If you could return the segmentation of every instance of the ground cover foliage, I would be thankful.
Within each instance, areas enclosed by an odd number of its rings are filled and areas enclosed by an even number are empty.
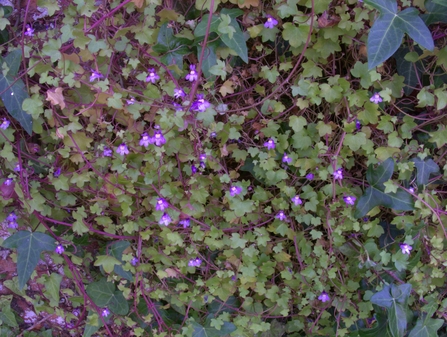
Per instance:
[[[447,1],[341,0],[190,0],[60,1],[23,2],[18,8],[4,2],[0,9],[1,66],[0,187],[2,250],[0,301],[1,336],[391,336],[445,336],[447,234],[445,116],[447,101]]]

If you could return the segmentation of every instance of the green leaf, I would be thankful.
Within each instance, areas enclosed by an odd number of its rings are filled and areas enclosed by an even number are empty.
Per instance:
[[[367,39],[369,69],[373,68],[385,61],[394,54],[401,44],[405,32],[420,45],[429,50],[434,50],[434,43],[430,32],[420,17],[418,16],[419,12],[414,8],[410,7],[401,12],[397,13],[397,1],[381,0],[377,1],[365,0],[366,3],[379,10],[381,13],[379,17],[374,23],[371,29]]]
[[[45,289],[48,294],[53,298],[56,303],[59,303],[60,297],[60,292],[59,294],[60,289],[60,285],[62,280],[62,275],[55,273],[51,273],[51,275],[50,276],[46,276],[45,285]]]
[[[40,259],[40,256],[43,251],[53,251],[56,247],[55,240],[48,235],[38,232],[19,231],[15,233],[3,242],[2,246],[6,248],[17,248],[17,268],[19,285],[19,289],[23,289],[38,263]]]
[[[430,318],[425,321],[421,319],[418,319],[414,327],[410,332],[411,333],[407,336],[410,337],[437,337],[438,335],[437,331],[440,329],[444,322],[442,319],[432,319]]]
[[[422,19],[427,26],[428,26],[434,23],[440,22],[447,23],[447,1],[443,0],[437,1],[431,0],[427,0],[429,1],[426,1],[424,5],[425,5],[426,13],[422,15],[421,16]]]
[[[30,136],[32,133],[32,117],[22,109],[22,105],[25,99],[30,98],[22,80],[20,79],[16,79],[16,75],[21,61],[21,50],[15,50],[7,55],[4,59],[0,57],[3,71],[0,75],[0,96],[9,114],[16,119]]]
[[[221,337],[229,335],[231,333],[236,330],[236,326],[232,323],[226,322],[220,327],[220,331],[215,328],[210,326],[203,326],[198,323],[194,322],[191,324],[194,329],[192,336],[193,337]]]
[[[392,158],[388,158],[384,163],[376,168],[371,165],[368,168],[366,175],[367,180],[370,184],[363,195],[358,200],[354,214],[355,218],[360,218],[366,215],[373,208],[380,205],[402,211],[413,210],[413,200],[411,195],[399,187],[396,193],[384,193],[385,188],[384,183],[390,179],[394,170],[394,161]]]
[[[431,159],[426,159],[425,161],[421,159],[417,157],[410,160],[414,163],[417,170],[417,185],[419,186],[428,184],[429,178],[431,174],[434,174],[439,172],[439,166]]]
[[[120,261],[119,261],[115,258],[111,256],[105,255],[100,255],[96,257],[96,261],[94,263],[95,266],[101,266],[106,271],[104,272],[111,273],[114,269],[115,265],[120,265]]]
[[[3,307],[1,312],[0,313],[0,319],[2,322],[2,323],[7,325],[10,327],[18,327],[18,323],[17,322],[14,314],[10,307],[8,306],[7,308]],[[0,330],[0,336],[4,337],[3,336],[3,335]]]
[[[407,319],[404,308],[401,304],[393,303],[391,307],[388,311],[389,327],[391,333],[393,337],[403,337],[404,335],[407,324]]]
[[[407,47],[400,47],[393,56],[396,61],[396,66],[398,74],[404,77],[404,82],[406,85],[404,89],[405,94],[409,95],[419,83],[419,79],[421,78],[423,71],[423,66],[421,61],[411,62],[406,60],[405,57],[411,50]]]
[[[220,35],[222,42],[230,48],[234,50],[241,59],[246,63],[248,63],[248,51],[244,35],[239,26],[238,22],[233,18],[230,23],[234,30],[233,36],[231,37],[227,34]]]
[[[108,282],[104,278],[99,281],[89,284],[86,289],[87,293],[98,307],[107,307],[114,313],[120,315],[127,315],[129,308],[128,304],[123,295],[121,291],[115,289],[115,284]]]

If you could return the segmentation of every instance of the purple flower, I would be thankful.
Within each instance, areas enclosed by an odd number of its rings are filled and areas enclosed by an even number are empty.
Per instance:
[[[112,150],[110,148],[106,147],[104,147],[103,154],[104,157],[111,157],[112,155]]]
[[[126,103],[129,105],[133,105],[136,101],[134,97],[130,97],[132,98],[126,100]]]
[[[339,170],[338,168],[335,172],[334,170],[333,176],[335,180],[342,180],[343,178],[343,172],[341,168]]]
[[[126,144],[124,143],[123,143],[119,145],[116,151],[119,154],[123,156],[129,154],[129,151]]]
[[[61,173],[61,168],[59,168],[54,172],[53,176],[54,174],[54,177],[59,177]]]
[[[198,94],[197,96],[197,100],[193,102],[193,103],[191,106],[191,110],[194,111],[201,112],[205,112],[207,108],[208,108],[212,105],[209,102],[204,99],[204,95],[202,94]]]
[[[275,218],[280,220],[283,221],[287,219],[286,215],[285,215],[284,211],[279,211],[277,215],[276,214]]]
[[[63,246],[62,245],[58,245],[55,250],[56,253],[58,254],[62,254],[65,250]]]
[[[156,130],[150,140],[150,142],[154,144],[159,147],[160,147],[166,143],[166,140],[163,135],[161,131],[160,130]]]
[[[89,81],[92,82],[96,80],[97,78],[98,80],[104,77],[103,76],[101,73],[94,71],[93,71],[90,77]]]
[[[330,301],[330,298],[328,294],[327,294],[324,290],[318,298],[320,301],[324,303]]]
[[[185,93],[182,89],[178,88],[175,88],[174,91],[174,97],[177,98],[182,98],[187,95]]]
[[[204,169],[206,168],[206,166],[205,162],[201,161],[200,160],[199,166]]]
[[[284,163],[290,164],[292,160],[285,152],[282,159],[283,164]]]
[[[400,244],[400,248],[403,254],[407,254],[410,255],[410,251],[413,249],[412,246],[409,245],[404,243],[405,244]]]
[[[377,104],[381,102],[382,102],[382,98],[380,97],[379,93],[374,93],[372,97],[370,98],[370,102]]]
[[[183,110],[183,106],[179,104],[174,102],[173,105],[176,111],[181,111]]]
[[[3,118],[3,122],[0,125],[0,129],[6,130],[9,126],[10,125],[10,121],[5,118]]]
[[[264,146],[267,147],[268,151],[269,150],[275,149],[275,145],[276,146],[274,141],[271,137],[267,142],[264,143]]]
[[[162,211],[169,207],[169,203],[164,199],[162,198],[158,198],[156,204],[156,210],[158,211]]]
[[[136,266],[138,262],[138,258],[137,257],[133,257],[130,262],[132,266]]]
[[[26,29],[25,30],[24,35],[27,36],[31,37],[34,36],[34,30],[30,25],[26,25]]]
[[[357,130],[361,130],[362,126],[360,121],[357,119],[356,120],[355,125]]]
[[[196,69],[196,66],[194,65],[190,65],[190,71],[186,77],[186,81],[187,80],[191,82],[196,81],[198,79],[198,75],[195,69]]]
[[[314,174],[312,173],[310,173],[306,175],[306,179],[311,180],[315,179],[314,178]]]
[[[150,82],[154,84],[154,83],[160,79],[160,78],[157,73],[156,73],[154,68],[152,68],[148,70],[149,72],[149,74],[146,79],[146,82]]]
[[[16,212],[12,212],[7,216],[6,220],[9,221],[16,221],[18,217],[17,216],[15,213]]]
[[[16,172],[20,172],[21,170],[20,164],[16,164],[14,168],[15,173]]]
[[[18,227],[18,223],[15,221],[10,221],[7,223],[7,227],[10,228],[14,229]]]
[[[179,221],[179,224],[183,226],[183,228],[187,228],[190,227],[190,219],[189,218]]]
[[[205,161],[207,156],[205,155],[207,154],[202,154],[199,156],[199,160],[201,161]]]
[[[354,205],[356,200],[356,197],[352,196],[344,196],[343,198],[346,204],[349,205]]]
[[[413,187],[410,187],[409,190],[410,193],[414,194],[414,190],[415,191]]]
[[[160,225],[168,226],[172,221],[171,217],[168,215],[170,214],[164,213],[160,219],[159,222]]]
[[[104,317],[106,317],[110,315],[110,312],[108,308],[104,308],[101,312],[101,316]]]
[[[292,198],[291,199],[292,202],[297,206],[302,204],[303,203],[299,196],[297,195]]]
[[[264,27],[269,29],[273,29],[278,23],[278,21],[274,18],[272,16],[268,15],[267,18],[266,22],[264,23]]]
[[[5,185],[8,186],[12,184],[13,180],[11,178],[7,178],[4,182]]]
[[[240,194],[242,191],[242,187],[236,186],[232,186],[230,189],[230,196],[233,197]]]
[[[191,267],[200,267],[200,266],[202,262],[203,261],[199,258],[194,258],[196,259],[192,259],[188,262],[188,266]]]
[[[139,143],[140,146],[148,147],[149,145],[150,143],[151,145],[151,140],[147,133],[143,133]]]
[[[197,169],[195,165],[193,165],[195,164],[191,165],[191,170],[192,174],[195,174],[197,171]]]

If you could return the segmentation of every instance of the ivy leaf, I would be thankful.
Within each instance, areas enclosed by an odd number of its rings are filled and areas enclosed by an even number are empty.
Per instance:
[[[6,248],[17,248],[17,266],[19,289],[23,289],[38,263],[40,259],[40,256],[43,251],[52,251],[56,248],[55,239],[46,234],[38,232],[18,231],[3,242],[2,246]]]
[[[114,313],[120,315],[127,315],[129,308],[128,304],[123,295],[121,291],[117,290],[116,289],[114,284],[106,281],[103,277],[100,281],[92,283],[87,286],[86,291],[96,305],[100,307],[107,307]]]
[[[413,201],[411,195],[399,187],[396,193],[384,193],[385,188],[384,183],[390,179],[394,170],[394,161],[392,158],[388,158],[383,164],[376,168],[371,165],[368,168],[366,176],[367,180],[370,184],[363,195],[359,199],[354,214],[355,218],[360,218],[366,215],[373,208],[380,205],[402,211],[413,210]]]
[[[427,185],[429,180],[430,175],[439,172],[439,166],[431,159],[426,159],[425,161],[417,157],[410,160],[415,163],[415,167],[417,168],[417,185],[419,186],[423,185]]]
[[[236,330],[236,326],[232,323],[226,322],[220,327],[220,331],[215,328],[208,325],[207,326],[203,326],[195,322],[191,322],[194,329],[192,336],[193,337],[220,337],[229,335],[231,333]]]
[[[419,78],[421,78],[423,71],[423,66],[421,61],[411,62],[405,59],[405,55],[411,51],[408,47],[400,47],[393,56],[396,61],[396,66],[398,74],[404,77],[404,82],[406,85],[404,89],[405,94],[409,95],[419,83]],[[419,48],[415,48],[418,50],[418,54],[423,53]]]
[[[2,64],[2,73],[0,73],[0,96],[9,114],[16,119],[30,136],[32,133],[32,117],[22,109],[22,105],[25,99],[30,98],[22,80],[20,79],[16,79],[16,75],[21,61],[21,50],[14,50],[5,57],[0,59],[0,63]]]
[[[405,331],[407,324],[407,320],[405,311],[404,307],[400,304],[394,302],[388,312],[389,323],[388,323],[391,333],[393,337],[399,337],[404,336]]]
[[[447,2],[443,0],[435,1],[437,0],[427,0],[424,5],[426,10],[426,14],[420,15],[425,24],[428,26],[434,23],[440,22],[447,23]]]
[[[402,39],[405,33],[406,33],[420,45],[429,50],[434,50],[434,43],[430,32],[425,24],[418,15],[419,13],[417,9],[410,7],[401,12],[397,12],[397,1],[381,0],[375,1],[369,0],[365,0],[366,3],[379,10],[381,14],[372,27],[369,34],[367,43],[368,51],[368,68],[372,69],[392,56],[402,43]]]
[[[407,336],[410,337],[437,337],[438,335],[437,331],[440,329],[444,322],[442,319],[432,319],[430,318],[425,321],[422,319],[418,319],[414,327],[410,332],[411,333]]]

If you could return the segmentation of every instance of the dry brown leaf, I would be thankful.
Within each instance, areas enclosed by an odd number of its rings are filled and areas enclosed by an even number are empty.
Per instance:
[[[144,0],[132,0],[132,1],[135,5],[137,8],[142,8],[143,4],[144,4]]]
[[[227,94],[231,94],[234,93],[233,84],[234,83],[230,80],[228,80],[224,82],[219,91],[224,98]]]
[[[179,276],[179,272],[176,270],[172,268],[168,268],[164,271],[167,273],[168,277],[172,277],[177,278]]]
[[[54,90],[51,89],[47,91],[47,96],[46,100],[52,102],[50,103],[54,105],[58,105],[62,108],[60,109],[65,109],[66,105],[65,104],[64,97],[62,93],[63,89],[59,87]]]
[[[238,0],[238,6],[241,8],[245,8],[243,7],[250,8],[250,6],[257,7],[259,6],[259,0]]]

